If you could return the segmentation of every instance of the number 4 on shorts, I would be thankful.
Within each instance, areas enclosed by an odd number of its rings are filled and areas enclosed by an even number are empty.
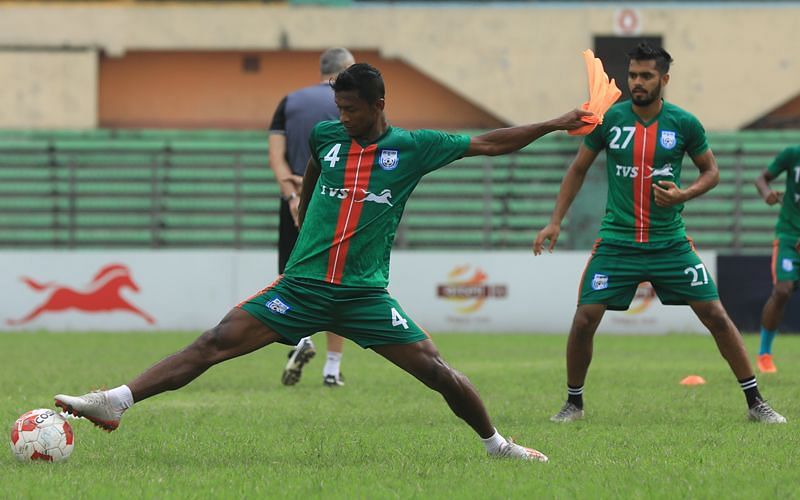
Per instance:
[[[407,320],[400,315],[396,308],[392,307],[391,309],[392,319],[392,326],[396,327],[402,325],[404,329],[409,329]]]

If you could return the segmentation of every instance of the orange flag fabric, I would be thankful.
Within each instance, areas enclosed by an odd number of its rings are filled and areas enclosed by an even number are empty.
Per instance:
[[[593,52],[587,48],[583,53],[588,75],[589,93],[589,100],[582,105],[581,109],[592,112],[592,115],[582,117],[582,121],[588,124],[568,132],[571,135],[586,135],[592,132],[597,125],[602,123],[604,114],[617,100],[621,96],[621,92],[617,86],[614,79],[610,80],[604,70],[601,60],[595,57]]]

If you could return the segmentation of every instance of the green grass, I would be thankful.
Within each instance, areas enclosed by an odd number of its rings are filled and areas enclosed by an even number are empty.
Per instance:
[[[18,464],[9,452],[0,455],[0,498],[42,498],[55,495],[71,498],[217,498],[301,497],[332,498],[793,498],[799,497],[800,336],[781,336],[775,342],[779,373],[759,376],[762,393],[790,420],[787,426],[766,426],[747,422],[745,402],[735,380],[708,337],[685,335],[656,336],[597,336],[594,363],[586,385],[587,419],[559,426],[548,421],[564,399],[564,336],[438,335],[434,338],[447,361],[468,375],[481,392],[500,432],[550,455],[549,464],[522,463],[489,459],[470,429],[450,413],[441,398],[370,351],[348,344],[343,363],[348,385],[336,390],[321,386],[321,358],[311,362],[300,384],[290,389],[279,384],[287,349],[274,346],[216,367],[181,391],[155,397],[128,411],[119,430],[107,435],[84,421],[71,420],[77,440],[73,455],[65,464]],[[54,392],[81,393],[94,386],[121,384],[155,361],[190,341],[194,336],[180,333],[138,334],[5,334],[0,335],[0,417],[7,428],[25,410],[51,406]],[[677,384],[687,374],[702,374],[708,384],[690,389]],[[747,336],[748,350],[755,352],[757,337]]]

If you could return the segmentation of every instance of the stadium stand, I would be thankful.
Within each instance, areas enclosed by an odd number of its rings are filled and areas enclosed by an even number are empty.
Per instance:
[[[276,246],[278,191],[267,165],[267,144],[262,131],[194,130],[102,130],[0,131],[0,245],[7,248],[64,248],[113,247],[147,248],[207,247],[260,248]],[[574,155],[579,141],[563,134],[544,138],[517,154],[488,158],[465,158],[425,178],[406,207],[407,215],[398,231],[396,246],[403,248],[529,248],[536,231],[547,223],[564,172]],[[721,184],[708,194],[687,204],[685,212],[688,231],[701,247],[727,253],[767,253],[770,248],[777,208],[763,204],[751,182],[782,148],[800,142],[800,130],[715,132],[708,136],[721,168]],[[587,249],[595,235],[605,200],[605,180],[600,157],[564,225],[559,248]],[[684,183],[692,181],[695,170],[687,159],[684,166]]]

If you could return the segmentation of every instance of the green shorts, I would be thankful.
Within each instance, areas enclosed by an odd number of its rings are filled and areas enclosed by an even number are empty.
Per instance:
[[[650,282],[662,303],[666,305],[685,305],[690,301],[709,301],[718,299],[717,288],[689,239],[684,239],[651,245],[645,248],[638,248],[627,244],[598,239],[581,280],[579,304],[605,304],[609,310],[627,310],[641,282]]]
[[[795,246],[797,240],[777,239],[773,243],[772,266],[772,272],[773,284],[779,281],[789,281],[798,282],[800,279],[800,255]]]
[[[352,287],[328,284],[317,280],[281,276],[268,287],[236,306],[252,315],[282,336],[287,344],[296,345],[302,338],[321,331],[330,331],[353,341],[363,348],[367,348],[378,345],[405,344],[417,342],[429,338],[426,332],[408,317],[398,302],[384,288]]]

